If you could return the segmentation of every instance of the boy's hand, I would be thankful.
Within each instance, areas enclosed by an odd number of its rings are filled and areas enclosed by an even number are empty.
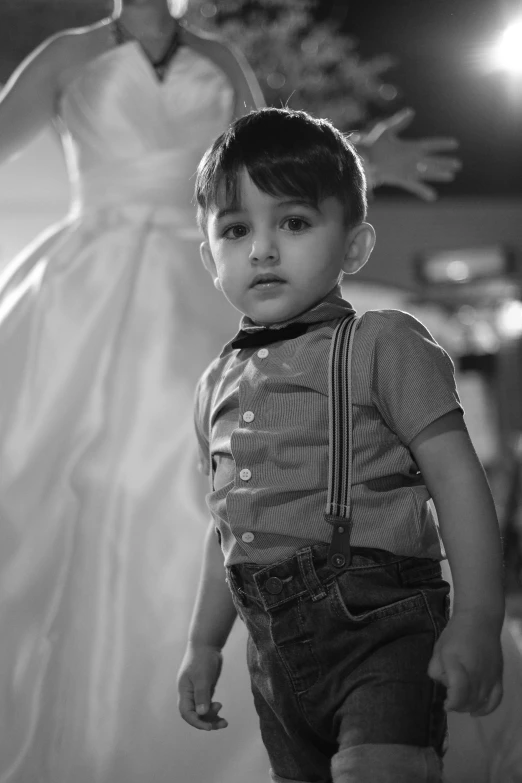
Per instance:
[[[499,635],[483,615],[471,613],[456,613],[452,617],[435,646],[433,655],[427,672],[431,678],[440,682],[447,687],[447,696],[445,706],[447,711],[469,712],[474,716],[484,716],[494,711],[502,699],[502,655]]]
[[[178,706],[183,719],[191,725],[199,729],[207,731],[227,728],[228,722],[218,715],[222,705],[211,701],[214,690],[222,668],[222,655],[220,651],[211,647],[189,645],[178,676],[178,687],[179,695]]]

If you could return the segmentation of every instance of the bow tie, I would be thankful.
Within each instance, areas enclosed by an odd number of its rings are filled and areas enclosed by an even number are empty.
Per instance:
[[[248,332],[241,330],[238,335],[231,344],[231,347],[240,349],[261,346],[298,337],[304,334],[308,330],[309,324],[301,323],[294,323],[278,329],[268,327],[254,332]]]

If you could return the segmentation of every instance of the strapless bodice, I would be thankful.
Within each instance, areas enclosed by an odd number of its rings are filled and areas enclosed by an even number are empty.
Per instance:
[[[85,212],[113,205],[143,202],[170,207],[193,215],[191,202],[195,171],[202,154],[214,138],[225,129],[232,115],[233,91],[225,75],[213,62],[186,46],[180,48],[174,58],[164,81],[160,82],[137,42],[129,42],[97,56],[77,73],[64,91],[60,104],[59,117],[75,205]]]

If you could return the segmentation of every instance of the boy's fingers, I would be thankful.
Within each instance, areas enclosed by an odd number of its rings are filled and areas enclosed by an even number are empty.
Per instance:
[[[196,707],[196,711],[199,715],[203,715],[207,713],[210,707],[211,697],[210,690],[208,686],[200,686],[195,688],[194,697],[194,702]]]
[[[198,729],[206,731],[210,731],[212,728],[211,724],[201,719],[195,712],[191,711],[183,715],[184,720],[192,726]]]
[[[206,714],[200,716],[198,722],[204,725],[205,730],[215,730],[225,728],[228,726],[228,722],[218,714],[223,705],[218,702],[212,702]]]
[[[208,731],[226,728],[229,724],[225,719],[220,717],[218,714],[222,706],[220,703],[214,702],[210,705],[208,709],[204,715],[199,715],[194,708],[192,699],[188,700],[181,699],[179,706],[180,712],[184,720],[192,726],[201,730]]]
[[[445,704],[446,710],[450,710],[463,711],[473,698],[472,687],[467,673],[461,662],[454,658],[446,665],[447,677],[447,696]]]
[[[179,687],[179,692],[178,707],[183,716],[190,711],[194,709],[194,705],[192,689],[185,682],[181,681]]]
[[[178,708],[184,719],[187,719],[187,716],[194,712],[194,705],[193,696],[192,692],[188,689],[180,690],[180,694],[178,702]]]
[[[191,725],[199,729],[209,731],[212,727],[211,723],[207,720],[203,720],[199,715],[207,713],[210,705],[210,700],[207,696],[207,703],[204,707],[205,690],[194,688],[192,682],[181,680],[179,687],[179,710],[184,720]],[[197,707],[198,703],[203,707],[201,714]],[[200,701],[196,701],[199,695]]]
[[[222,707],[222,704],[218,702],[212,702],[209,711],[205,717],[205,720],[210,721],[212,729],[216,729],[225,728],[228,726],[228,722],[218,714]]]
[[[447,681],[440,657],[436,651],[432,657],[429,664],[428,669],[428,676],[433,679],[447,685]]]
[[[499,681],[493,687],[489,695],[482,700],[476,709],[471,712],[471,715],[475,717],[485,716],[493,712],[499,705],[503,696],[503,689],[502,685]]]
[[[179,710],[182,717],[188,724],[203,730],[210,730],[211,728],[210,724],[206,723],[200,719],[195,710],[192,696],[183,695],[180,699],[179,704]]]

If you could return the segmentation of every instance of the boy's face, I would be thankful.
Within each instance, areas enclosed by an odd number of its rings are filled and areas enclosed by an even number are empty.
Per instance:
[[[346,227],[342,204],[334,196],[323,200],[318,206],[283,196],[273,197],[259,190],[245,171],[241,176],[239,207],[233,211],[223,210],[218,204],[209,213],[206,220],[207,240],[201,245],[202,261],[214,279],[216,287],[220,288],[232,305],[258,323],[266,325],[288,320],[309,309],[326,295],[338,282],[341,272],[354,273],[366,262],[374,243],[374,229],[365,223],[350,229]]]

